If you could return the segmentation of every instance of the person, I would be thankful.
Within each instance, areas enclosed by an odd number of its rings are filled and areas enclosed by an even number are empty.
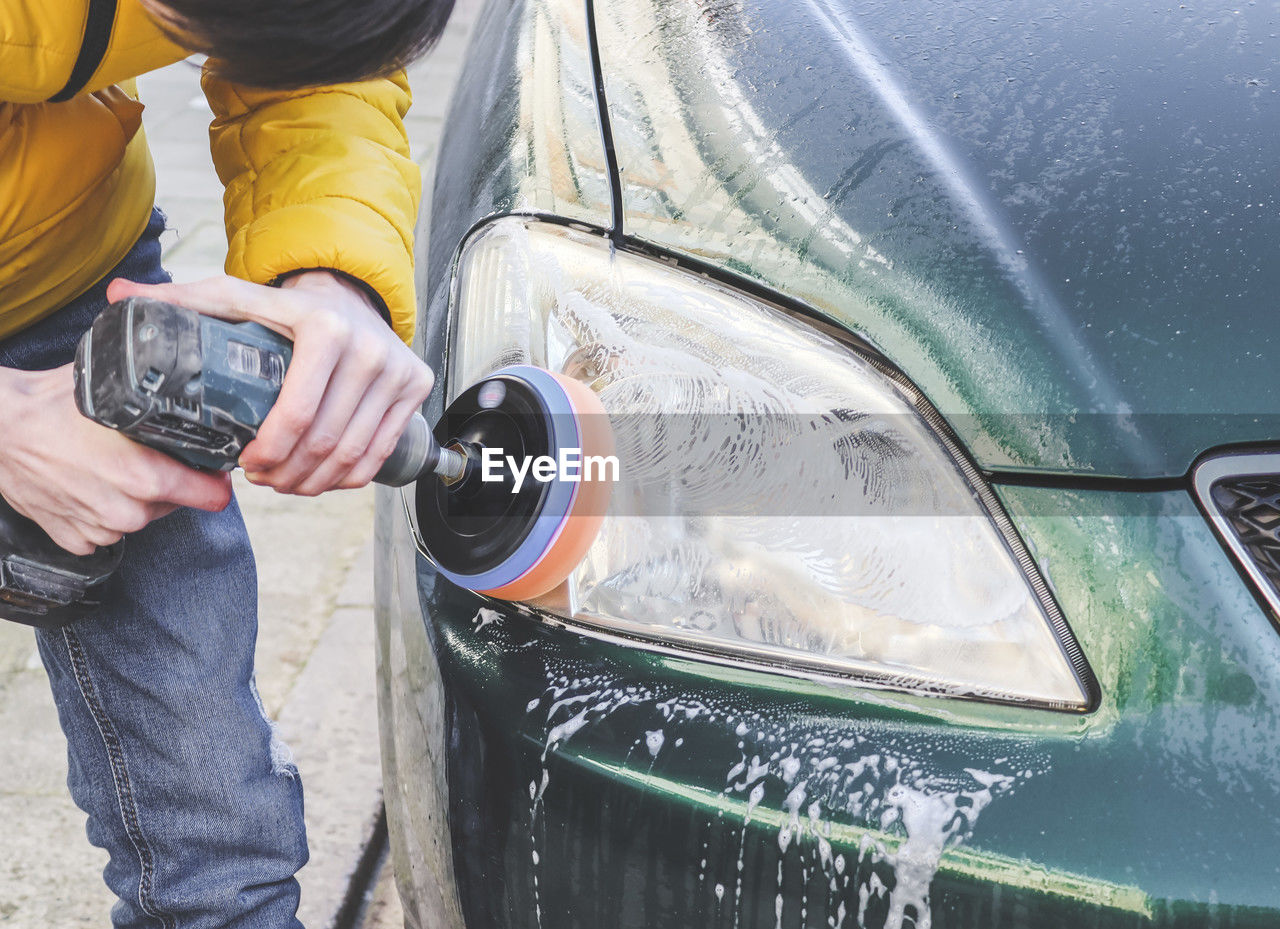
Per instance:
[[[451,8],[449,0],[0,0],[0,495],[70,552],[84,554],[129,535],[124,558],[96,614],[57,631],[36,634],[68,745],[68,789],[87,816],[87,837],[110,853],[103,877],[118,899],[111,912],[115,927],[297,927],[298,871],[307,857],[300,781],[284,747],[275,739],[254,687],[257,581],[245,530],[225,475],[198,472],[87,420],[74,408],[70,362],[78,339],[109,301],[144,294],[233,320],[255,320],[293,339],[296,349],[277,404],[239,461],[251,482],[307,496],[368,483],[431,388],[431,372],[407,346],[415,313],[411,243],[420,185],[402,122],[411,98],[402,67],[439,37]],[[142,130],[134,77],[195,53],[209,55],[201,82],[215,117],[209,132],[214,163],[225,188],[229,275],[195,283],[171,283],[159,262],[163,216],[154,207],[154,173]]]

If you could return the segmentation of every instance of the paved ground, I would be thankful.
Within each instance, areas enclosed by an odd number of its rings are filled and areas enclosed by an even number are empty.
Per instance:
[[[333,493],[317,500],[288,499],[239,481],[239,493],[259,561],[261,630],[258,652],[258,676],[263,699],[295,753],[304,778],[313,860],[300,875],[304,886],[302,920],[311,929],[330,927],[348,892],[351,877],[370,836],[381,803],[376,721],[372,608],[372,492]],[[100,878],[106,855],[85,841],[84,818],[65,793],[65,748],[30,630],[0,622],[0,896],[0,928],[104,927],[111,900]],[[221,190],[209,160],[206,129],[210,115],[198,88],[198,69],[184,63],[141,79],[146,124],[159,169],[158,203],[168,212],[172,229],[165,234],[166,262],[178,281],[220,273],[225,244],[221,216]],[[408,121],[415,155],[428,179],[441,120],[479,0],[461,0],[441,46],[411,71],[416,103]],[[385,875],[373,894],[365,926],[387,929],[404,923],[390,878]]]

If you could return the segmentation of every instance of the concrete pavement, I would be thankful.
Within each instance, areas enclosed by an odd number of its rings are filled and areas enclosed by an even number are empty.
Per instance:
[[[369,847],[381,805],[374,678],[372,603],[372,494],[369,490],[335,493],[313,500],[282,497],[238,480],[237,489],[259,562],[261,631],[258,649],[258,681],[265,705],[293,750],[304,780],[312,860],[302,873],[304,925],[321,929],[351,915],[352,876],[369,865]],[[67,796],[65,747],[30,630],[0,622],[0,928],[104,927],[112,900],[100,878],[107,856],[85,840],[84,817]],[[157,201],[168,214],[171,229],[164,234],[166,264],[178,281],[220,274],[225,250],[220,187],[210,161],[207,143],[208,108],[198,87],[199,68],[184,62],[140,79],[144,120],[159,170]],[[460,0],[444,39],[428,58],[410,70],[416,100],[408,122],[414,154],[429,184],[437,138],[456,72],[481,0]],[[403,923],[390,875],[384,875],[371,896],[366,927],[386,929]]]

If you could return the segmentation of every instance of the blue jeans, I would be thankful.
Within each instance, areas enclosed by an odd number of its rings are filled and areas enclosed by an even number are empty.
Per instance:
[[[128,537],[123,563],[110,582],[101,611],[56,632],[37,632],[39,650],[50,679],[61,724],[68,742],[68,785],[75,802],[88,816],[88,838],[111,855],[103,877],[119,899],[111,911],[115,927],[178,929],[281,929],[297,926],[298,885],[294,875],[307,859],[301,784],[296,771],[264,715],[253,680],[257,617],[256,570],[242,519],[235,502],[218,514],[182,508]],[[105,281],[61,310],[0,344],[0,365],[31,370],[51,368],[71,361],[77,340],[106,305]],[[120,276],[147,283],[166,281],[158,239],[165,219],[157,210],[138,244],[106,280]]]

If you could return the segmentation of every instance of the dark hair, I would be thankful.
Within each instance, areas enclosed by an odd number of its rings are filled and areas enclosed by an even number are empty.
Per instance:
[[[288,89],[366,79],[386,75],[425,53],[441,35],[455,0],[156,0],[146,4],[160,24],[187,48],[209,55],[211,69],[224,78],[256,87]]]

